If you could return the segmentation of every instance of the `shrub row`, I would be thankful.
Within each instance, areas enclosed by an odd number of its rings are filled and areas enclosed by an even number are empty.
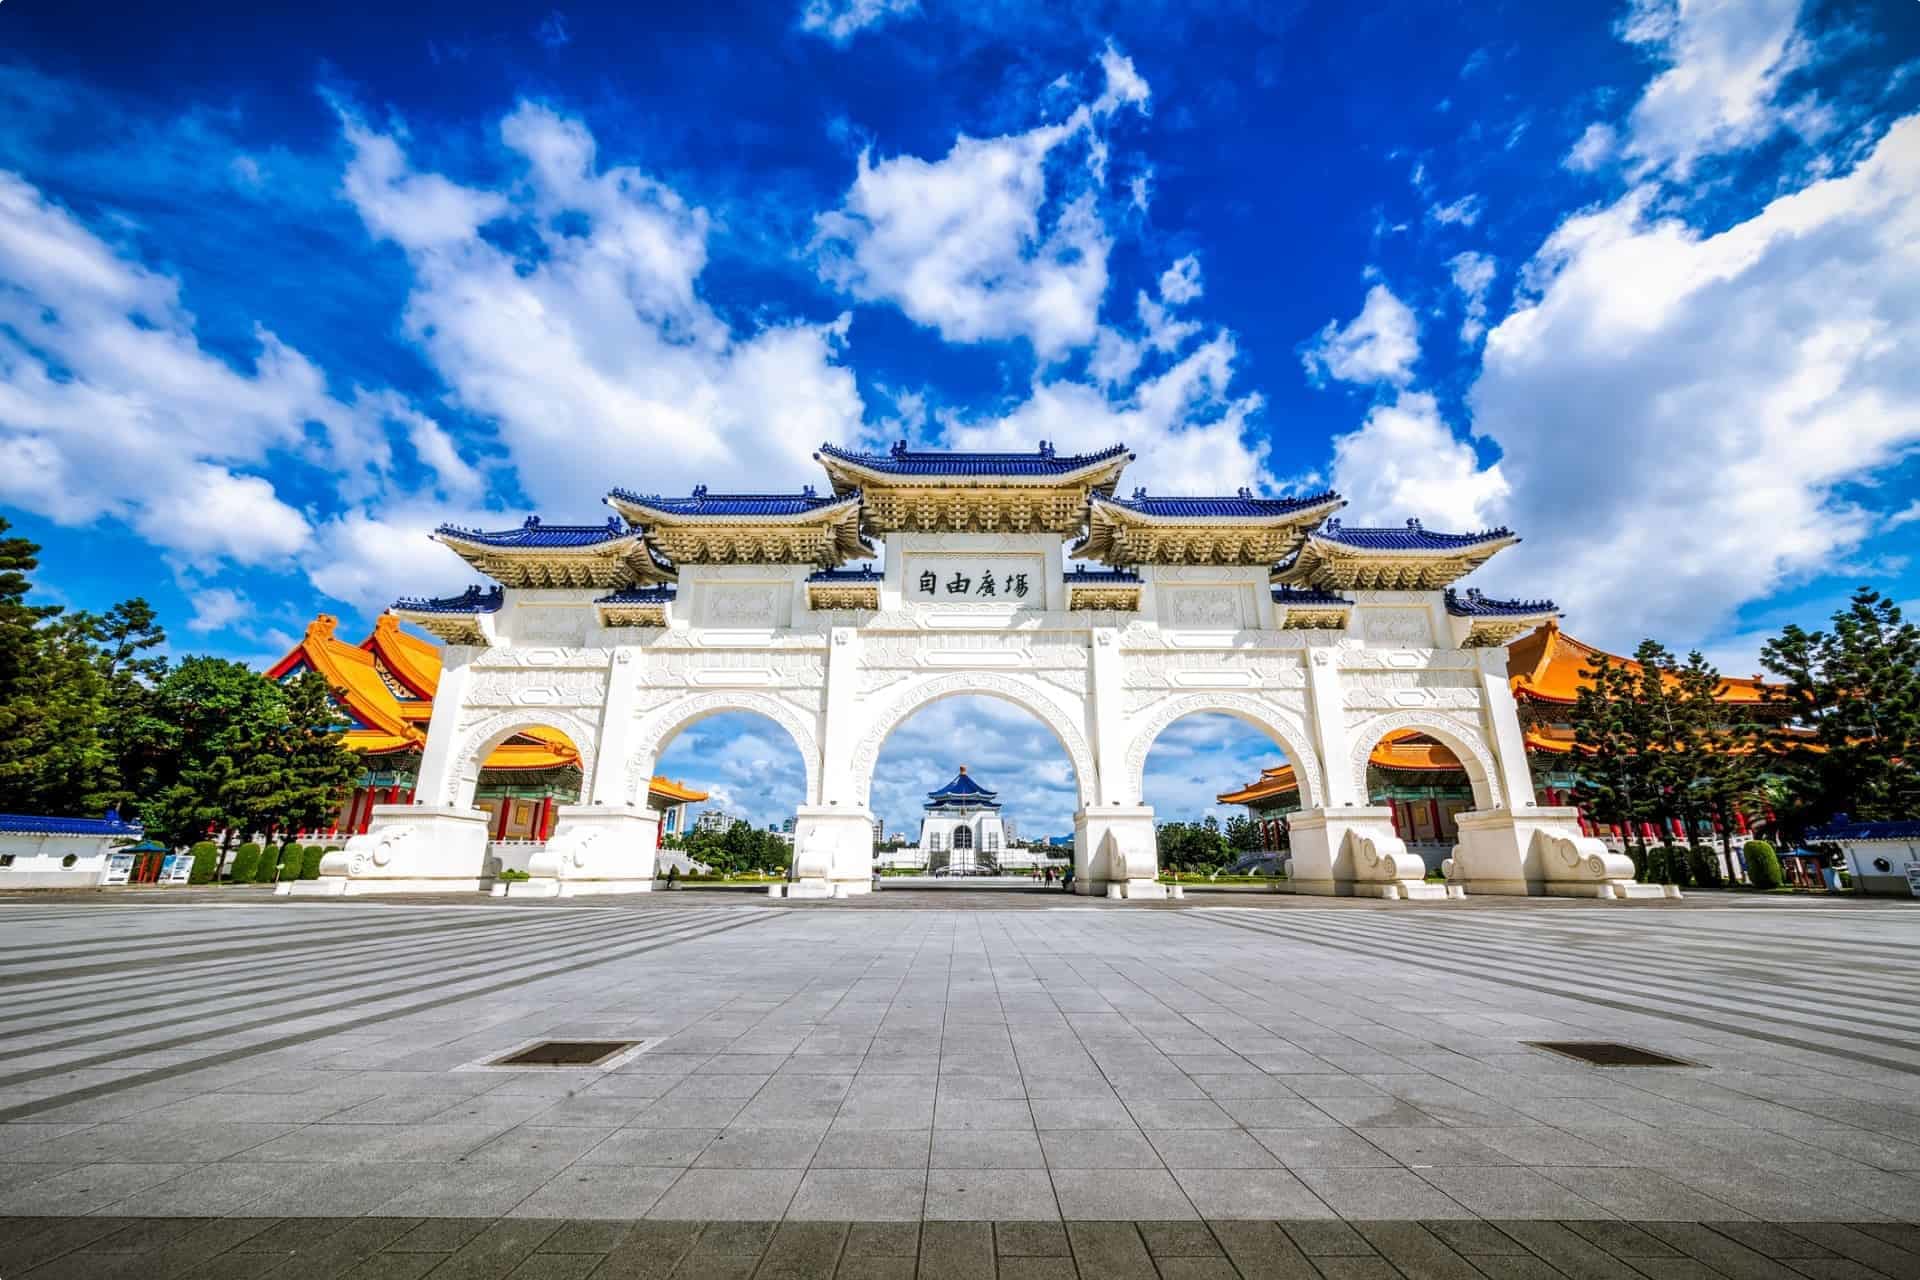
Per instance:
[[[303,845],[296,841],[289,841],[277,848],[246,841],[237,848],[228,869],[228,880],[233,883],[273,883],[279,880],[319,878],[322,856],[338,846]],[[193,883],[203,883],[214,878],[209,868],[205,881],[201,879],[201,850],[206,850],[210,869],[217,861],[218,849],[208,841],[194,847],[195,863]]]

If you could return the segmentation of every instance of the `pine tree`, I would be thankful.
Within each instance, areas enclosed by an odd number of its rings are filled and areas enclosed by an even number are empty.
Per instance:
[[[1631,668],[1600,653],[1593,669],[1582,671],[1582,684],[1571,714],[1576,743],[1581,752],[1579,789],[1581,803],[1598,822],[1625,824],[1637,870],[1644,875],[1647,867],[1647,849],[1641,824],[1648,814],[1649,769],[1641,747],[1646,736],[1639,722],[1642,710],[1637,698],[1637,683]]]
[[[39,546],[26,538],[4,536],[11,525],[0,517],[0,812],[35,811],[38,802],[35,796],[43,766],[39,753],[46,737],[47,708],[41,702],[47,688],[39,673],[43,670],[44,642],[42,624],[60,613],[58,607],[29,605],[25,600],[32,586],[30,574],[38,565]]]
[[[1831,630],[1811,632],[1790,625],[1762,648],[1762,664],[1784,682],[1770,697],[1809,738],[1779,737],[1772,744],[1786,789],[1788,809],[1778,817],[1787,834],[1797,837],[1806,827],[1843,812],[1859,820],[1905,819],[1920,815],[1920,629],[1905,620],[1896,604],[1864,587],[1832,619]]]
[[[343,736],[333,727],[339,716],[330,689],[320,674],[309,671],[279,685],[285,706],[272,751],[281,767],[277,792],[264,803],[268,823],[288,831],[319,828],[334,814],[364,769],[361,759],[343,746]]]

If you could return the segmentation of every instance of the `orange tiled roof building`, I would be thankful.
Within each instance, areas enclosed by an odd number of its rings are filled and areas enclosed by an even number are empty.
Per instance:
[[[1582,675],[1601,658],[1638,673],[1640,664],[1596,648],[1566,634],[1552,619],[1508,645],[1508,682],[1516,700],[1539,804],[1574,805],[1577,770],[1571,710],[1585,681]],[[1416,730],[1389,733],[1371,751],[1368,772],[1369,799],[1393,808],[1396,833],[1410,844],[1447,844],[1459,839],[1455,816],[1474,807],[1471,786],[1457,758],[1446,746]],[[1290,763],[1265,769],[1252,784],[1216,796],[1218,803],[1245,806],[1261,831],[1263,849],[1284,848],[1284,816],[1299,807],[1299,792]],[[1755,678],[1723,678],[1720,698],[1724,703],[1757,706],[1766,700],[1766,685]],[[1617,825],[1604,829],[1582,815],[1582,833],[1623,841],[1630,834]],[[1736,831],[1744,837],[1750,828],[1745,814],[1736,814]],[[1662,835],[1647,823],[1643,835],[1656,843]],[[1684,831],[1674,830],[1672,838],[1684,838]]]
[[[434,644],[403,631],[393,615],[379,616],[370,635],[356,646],[337,637],[338,619],[323,613],[310,622],[300,642],[266,672],[269,679],[286,680],[310,669],[323,677],[334,690],[334,702],[343,718],[345,746],[361,754],[367,769],[336,819],[332,834],[349,835],[367,831],[374,804],[410,804],[441,670],[440,649]],[[501,743],[484,762],[474,804],[492,815],[494,840],[544,840],[553,830],[555,805],[574,802],[581,788],[580,758],[574,744],[556,730],[531,728]],[[656,775],[649,785],[649,804],[662,812],[661,838],[687,828],[690,806],[708,799],[706,793]]]

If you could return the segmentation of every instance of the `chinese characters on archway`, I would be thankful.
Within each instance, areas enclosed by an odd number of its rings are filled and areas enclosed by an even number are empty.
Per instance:
[[[1001,599],[1024,600],[1031,591],[1027,572],[996,572],[989,567],[975,570],[952,570],[943,574],[930,570],[921,571],[916,579],[919,594],[940,598]]]

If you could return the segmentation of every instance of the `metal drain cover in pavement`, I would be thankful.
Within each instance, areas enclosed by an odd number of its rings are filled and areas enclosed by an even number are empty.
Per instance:
[[[1615,1042],[1526,1042],[1532,1046],[1573,1058],[1591,1065],[1606,1067],[1695,1067],[1697,1064],[1634,1046]]]
[[[493,1061],[488,1065],[501,1066],[593,1066],[624,1052],[642,1042],[626,1040],[553,1040],[540,1042]]]

